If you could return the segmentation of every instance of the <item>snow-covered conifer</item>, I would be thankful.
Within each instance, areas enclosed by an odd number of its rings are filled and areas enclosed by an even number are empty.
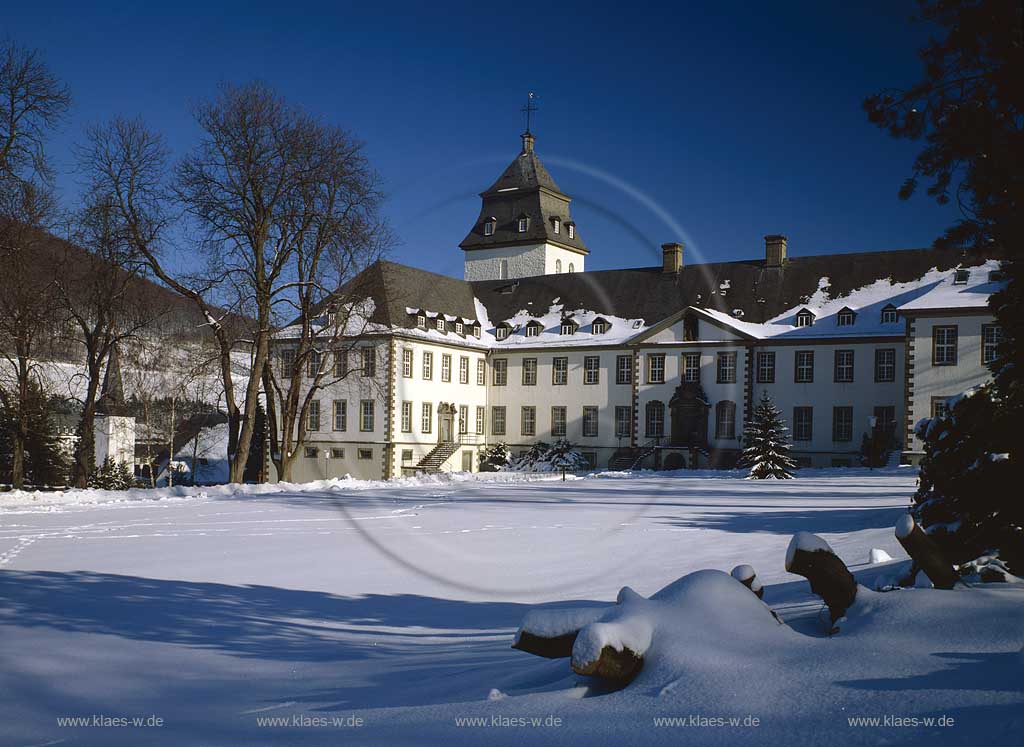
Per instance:
[[[761,399],[754,411],[752,420],[745,425],[743,441],[745,445],[739,466],[750,466],[749,479],[789,479],[793,477],[792,470],[796,469],[796,464],[788,455],[791,446],[786,436],[787,428],[778,409],[774,405],[767,392],[763,392]]]

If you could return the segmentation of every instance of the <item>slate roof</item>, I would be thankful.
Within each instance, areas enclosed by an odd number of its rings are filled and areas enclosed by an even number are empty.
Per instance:
[[[492,186],[480,194],[482,200],[480,213],[473,227],[459,246],[467,251],[517,245],[549,242],[585,254],[589,252],[577,229],[573,238],[569,238],[567,225],[572,222],[569,205],[572,199],[562,192],[538,157],[532,146],[532,136],[524,135],[523,149]],[[518,232],[518,220],[522,215],[529,219],[527,232]],[[484,226],[491,218],[495,218],[495,229],[493,235],[485,235]],[[562,222],[559,234],[554,232],[554,218]]]
[[[836,298],[880,279],[890,278],[897,283],[919,278],[932,268],[947,269],[960,265],[980,265],[982,257],[966,257],[958,250],[916,249],[789,258],[783,268],[767,268],[763,259],[683,266],[679,273],[663,273],[661,267],[609,270],[527,277],[516,280],[473,281],[473,292],[487,308],[492,322],[511,317],[523,309],[545,313],[556,297],[566,310],[581,308],[626,318],[643,319],[650,325],[690,305],[729,313],[739,309],[745,322],[762,323],[804,303],[818,290],[822,277],[830,280],[829,296]]]

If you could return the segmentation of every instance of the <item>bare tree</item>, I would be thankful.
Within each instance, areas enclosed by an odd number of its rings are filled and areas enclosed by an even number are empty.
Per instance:
[[[229,427],[230,480],[237,483],[243,479],[275,326],[283,316],[277,309],[286,304],[301,308],[301,291],[311,285],[318,287],[310,302],[320,298],[331,256],[341,261],[347,244],[356,245],[355,232],[376,223],[375,208],[380,197],[359,145],[340,129],[326,126],[303,111],[289,105],[262,84],[224,87],[216,98],[197,107],[194,114],[202,132],[200,142],[178,164],[170,180],[166,169],[167,155],[160,139],[137,121],[115,120],[109,127],[91,131],[90,170],[98,185],[103,185],[119,209],[128,238],[164,283],[199,306],[217,340]],[[161,252],[166,245],[171,204],[183,210],[189,230],[197,235],[206,266],[186,275],[172,273]],[[241,392],[236,390],[233,352],[246,349],[250,360]],[[240,338],[229,325],[241,316],[253,320],[247,337]],[[173,199],[163,190],[169,185]]]
[[[73,216],[69,233],[76,243],[65,245],[64,272],[55,279],[68,340],[85,353],[85,390],[72,469],[72,485],[86,488],[89,476],[95,469],[94,420],[102,373],[114,347],[133,340],[148,330],[155,332],[154,324],[167,310],[167,303],[152,294],[141,281],[141,262],[121,232],[121,223],[108,194],[89,194],[80,210]]]
[[[18,488],[24,483],[24,456],[29,424],[25,406],[33,383],[42,384],[36,368],[40,345],[52,340],[57,324],[50,298],[59,269],[45,230],[56,211],[45,148],[46,137],[63,118],[71,101],[67,89],[55,78],[37,52],[8,42],[0,45],[0,269],[0,362],[5,363],[0,379],[0,396],[8,412],[16,413],[12,457],[12,483]]]

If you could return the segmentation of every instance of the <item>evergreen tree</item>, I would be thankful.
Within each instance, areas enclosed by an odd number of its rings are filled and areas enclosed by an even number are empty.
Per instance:
[[[905,89],[884,91],[863,102],[870,121],[897,137],[924,141],[911,177],[901,187],[899,197],[909,199],[921,179],[928,182],[927,193],[943,204],[955,199],[963,215],[935,244],[961,247],[987,257],[1000,252],[1007,285],[988,302],[1004,333],[992,367],[993,383],[956,402],[948,418],[923,422],[921,432],[926,451],[913,511],[926,531],[938,537],[954,562],[964,562],[994,548],[1018,574],[1024,570],[1024,540],[1021,527],[1022,500],[1013,485],[1020,482],[1021,439],[1018,426],[1024,418],[1024,291],[1024,136],[1024,87],[1020,81],[1024,62],[1024,19],[1019,0],[919,0],[921,19],[933,26],[931,37],[919,53],[925,68],[922,80]]]
[[[743,441],[745,446],[739,465],[751,467],[748,479],[789,479],[793,477],[792,470],[796,468],[796,464],[788,455],[791,446],[786,437],[787,429],[779,411],[774,405],[767,392],[763,392],[760,401],[754,411],[752,420],[745,425]]]
[[[125,463],[115,461],[109,457],[104,460],[103,464],[91,474],[87,485],[91,488],[110,490],[125,490],[135,487],[136,483],[131,468]]]
[[[55,424],[51,415],[51,405],[38,385],[34,382],[29,385],[27,398],[21,405],[24,409],[27,421],[27,431],[24,443],[24,477],[26,483],[35,486],[62,486],[67,484],[69,473],[69,458],[62,448]],[[17,426],[16,404],[9,408],[0,399],[0,480],[8,484],[12,479],[14,437]]]
[[[917,426],[918,437],[925,443],[925,455],[921,463],[920,481],[911,511],[917,521],[936,541],[953,563],[962,564],[987,554],[999,555],[1010,571],[1019,575],[1024,573],[1024,504],[1015,488],[1015,469],[1003,446],[1019,436],[1013,430],[1005,432],[1011,425],[998,414],[1003,405],[996,386],[991,384],[971,390],[951,401],[947,416],[922,420]]]

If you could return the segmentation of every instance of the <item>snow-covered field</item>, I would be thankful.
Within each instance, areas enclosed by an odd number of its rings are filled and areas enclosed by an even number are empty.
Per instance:
[[[1017,743],[1024,728],[1024,584],[997,584],[947,591],[913,589],[882,594],[862,589],[839,636],[825,637],[820,601],[810,595],[806,581],[782,570],[791,534],[808,530],[824,537],[869,589],[878,574],[891,575],[906,559],[891,529],[913,493],[915,474],[904,470],[804,470],[794,481],[745,481],[727,473],[600,475],[562,482],[556,477],[459,477],[380,483],[337,481],[313,485],[138,492],[0,495],[0,744],[607,744],[754,743],[758,744]],[[568,660],[543,660],[509,648],[518,625],[531,607],[610,603],[625,584],[646,597],[679,577],[702,568],[729,569],[750,562],[767,588],[765,599],[791,626],[766,629],[733,617],[733,607],[688,614],[686,625],[653,638],[650,663],[625,691],[606,692],[570,671]],[[887,551],[894,563],[869,566],[872,548]],[[877,726],[849,725],[860,717],[880,719]],[[931,726],[897,720],[935,718]]]

